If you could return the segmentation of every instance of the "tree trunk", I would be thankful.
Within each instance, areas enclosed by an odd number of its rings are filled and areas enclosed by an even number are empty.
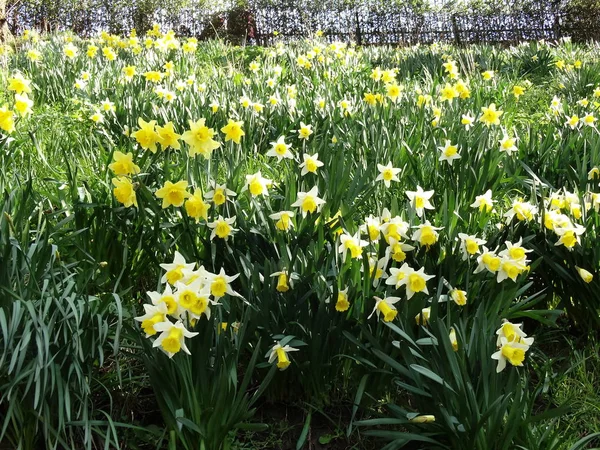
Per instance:
[[[0,0],[0,42],[5,42],[9,40],[10,34],[7,21],[6,12],[7,0]]]

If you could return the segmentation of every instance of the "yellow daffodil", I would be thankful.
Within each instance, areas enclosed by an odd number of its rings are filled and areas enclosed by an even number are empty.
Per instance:
[[[155,195],[158,199],[162,199],[162,208],[164,209],[172,205],[176,207],[182,206],[186,198],[188,198],[192,195],[186,190],[188,185],[187,181],[183,180],[175,183],[168,181],[165,182],[162,188],[156,191]]]
[[[130,179],[126,177],[122,176],[120,177],[116,177],[112,179],[112,183],[115,187],[113,191],[116,199],[126,207],[134,206],[137,208],[138,205],[134,186]]]
[[[270,364],[277,361],[277,365],[278,369],[282,371],[288,368],[291,363],[287,354],[290,352],[298,351],[299,350],[288,345],[282,346],[280,342],[276,342],[278,343],[272,347],[268,355],[268,361]]]
[[[204,201],[201,190],[196,189],[193,195],[188,198],[185,203],[185,209],[188,216],[194,219],[198,222],[201,218],[208,222],[208,211],[211,206]]]
[[[109,164],[109,169],[114,172],[115,175],[122,176],[126,176],[140,173],[140,168],[133,161],[133,154],[130,152],[126,154],[119,151],[115,151],[113,155],[113,163]]]
[[[131,135],[140,145],[143,149],[147,149],[156,154],[157,149],[156,144],[158,143],[159,139],[158,133],[155,131],[156,121],[152,120],[148,122],[144,121],[142,118],[138,118],[138,124],[140,128]]]
[[[242,138],[245,134],[242,128],[243,121],[234,121],[233,119],[229,119],[228,124],[221,128],[221,132],[225,134],[225,141],[232,141],[237,144],[240,144]]]

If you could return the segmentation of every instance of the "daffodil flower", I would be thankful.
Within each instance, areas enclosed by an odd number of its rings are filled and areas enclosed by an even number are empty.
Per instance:
[[[476,200],[470,206],[473,208],[478,208],[481,213],[484,209],[488,212],[492,211],[493,207],[493,203],[496,201],[492,199],[492,192],[489,188],[483,195],[476,196]]]
[[[380,173],[377,177],[375,181],[383,181],[386,187],[389,188],[391,184],[391,181],[399,182],[398,173],[400,173],[401,169],[393,167],[391,161],[386,165],[377,164],[377,167]]]
[[[185,338],[191,338],[197,335],[197,332],[191,332],[187,330],[181,321],[179,321],[174,324],[169,321],[154,324],[154,329],[159,332],[161,332],[160,336],[153,342],[153,347],[159,347],[171,358],[177,353],[182,350],[189,355],[191,354],[185,343]]]
[[[234,291],[231,286],[231,282],[238,278],[239,274],[231,276],[227,276],[223,268],[221,268],[219,274],[210,274],[207,276],[207,280],[210,284],[210,289],[211,295],[217,299],[222,297],[226,294],[231,296],[235,296],[240,297],[240,294]]]
[[[436,231],[444,228],[442,227],[434,227],[428,220],[426,222],[415,227],[413,227],[418,229],[413,233],[411,239],[416,242],[420,244],[419,245],[428,247],[435,244],[437,242],[439,235]]]
[[[590,283],[593,279],[593,274],[587,270],[579,267],[575,265],[578,274],[585,283]]]
[[[350,306],[348,295],[348,287],[347,287],[343,290],[339,290],[337,300],[335,306],[336,311],[340,312],[344,312],[348,310]]]
[[[291,144],[285,144],[285,136],[280,136],[277,141],[271,143],[272,147],[266,154],[266,156],[270,156],[278,158],[277,159],[279,163],[284,159],[294,159],[294,154],[290,150]]]
[[[173,263],[164,263],[160,264],[161,268],[167,272],[161,277],[161,283],[168,283],[174,286],[176,282],[177,282],[186,278],[194,268],[197,265],[194,263],[187,263],[184,257],[177,251],[175,251]]]
[[[434,209],[433,205],[431,204],[430,200],[434,193],[433,189],[429,191],[425,191],[419,186],[417,186],[417,191],[406,191],[406,194],[410,201],[411,205],[419,217],[422,217],[425,209]]]
[[[222,205],[232,197],[238,195],[233,191],[227,188],[225,184],[218,184],[212,181],[211,186],[213,188],[205,193],[205,199],[209,201],[213,201],[217,207]]]
[[[462,253],[462,259],[466,261],[469,257],[479,253],[479,246],[486,243],[486,241],[477,237],[473,235],[468,235],[464,233],[459,233],[458,236],[461,241],[460,249]]]
[[[394,305],[396,303],[400,300],[400,297],[384,297],[386,298],[373,297],[376,301],[374,308],[372,312],[368,317],[369,320],[376,312],[378,320],[382,314],[383,318],[383,322],[390,322],[394,320],[397,314],[397,310]]]
[[[212,222],[208,223],[208,225],[212,230],[210,237],[211,241],[216,237],[220,237],[218,238],[226,240],[237,230],[231,226],[235,223],[236,216],[229,218],[224,218],[220,214],[217,219]]]
[[[143,329],[147,337],[155,335],[159,330],[155,329],[155,325],[165,321],[168,312],[166,303],[159,303],[157,304],[143,304],[145,314],[141,316],[135,317],[134,320],[141,322],[142,329]]]
[[[171,287],[168,283],[162,293],[160,293],[155,291],[147,292],[147,294],[150,299],[152,304],[156,306],[162,304],[166,305],[167,313],[168,314],[174,317],[179,316],[178,312],[179,306],[176,298],[172,291]]]
[[[367,246],[368,242],[360,239],[360,232],[358,232],[353,236],[346,232],[340,236],[340,244],[338,248],[338,252],[342,254],[342,261],[345,261],[347,253],[349,250],[352,259],[357,259],[361,257],[363,247]]]
[[[262,177],[261,171],[258,171],[256,174],[246,175],[246,183],[243,188],[242,191],[248,190],[253,197],[256,197],[260,195],[269,196],[268,188],[272,185],[272,180]]]
[[[290,206],[300,208],[303,217],[306,217],[307,214],[316,212],[320,207],[322,205],[326,203],[324,200],[318,197],[318,187],[314,186],[310,191],[306,192],[298,192],[298,196],[296,201]]]
[[[510,342],[505,338],[501,338],[501,344],[500,349],[491,356],[491,358],[498,361],[496,372],[498,373],[504,370],[508,361],[512,366],[523,366],[526,351],[529,349],[529,346],[514,342]]]
[[[451,167],[454,160],[462,158],[460,154],[459,155],[459,150],[458,146],[451,144],[451,140],[445,140],[445,145],[437,148],[442,152],[439,158],[439,161],[446,161]]]
[[[302,169],[301,172],[301,176],[304,176],[310,173],[316,174],[318,168],[325,164],[318,159],[318,153],[311,155],[305,153],[301,156],[303,156],[303,162],[298,167]]]
[[[268,362],[271,364],[277,360],[277,367],[282,371],[288,368],[291,363],[287,354],[290,352],[299,351],[299,349],[288,346],[290,345],[282,346],[280,342],[277,342],[270,350],[268,358]]]

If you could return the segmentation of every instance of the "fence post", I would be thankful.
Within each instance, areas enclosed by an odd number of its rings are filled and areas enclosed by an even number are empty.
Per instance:
[[[355,13],[356,31],[356,42],[358,46],[362,45],[362,38],[360,26],[360,19],[359,14],[357,9],[355,9]]]
[[[454,36],[454,41],[457,46],[461,46],[460,31],[457,22],[456,14],[452,13],[451,18],[452,28]]]

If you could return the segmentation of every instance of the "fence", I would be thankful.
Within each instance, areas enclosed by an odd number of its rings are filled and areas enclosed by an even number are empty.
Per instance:
[[[389,1],[363,0],[328,0],[310,2],[294,0],[250,0],[242,7],[234,6],[233,0],[225,0],[220,3],[201,0],[186,0],[184,8],[175,8],[166,1],[148,11],[148,0],[66,0],[51,2],[17,2],[13,8],[9,5],[7,19],[14,34],[25,28],[35,28],[47,30],[71,29],[81,35],[90,36],[104,29],[121,34],[132,28],[142,31],[157,22],[183,36],[195,36],[203,39],[228,34],[251,43],[270,45],[277,39],[294,39],[322,30],[329,40],[354,41],[362,45],[407,44],[447,41],[459,44],[483,42],[515,42],[525,40],[555,40],[568,35],[579,41],[600,38],[600,2],[591,1],[590,5],[573,7],[572,3],[561,4],[554,0],[533,1],[526,9],[485,14],[480,11],[437,12],[411,7],[409,2],[401,3]]]

